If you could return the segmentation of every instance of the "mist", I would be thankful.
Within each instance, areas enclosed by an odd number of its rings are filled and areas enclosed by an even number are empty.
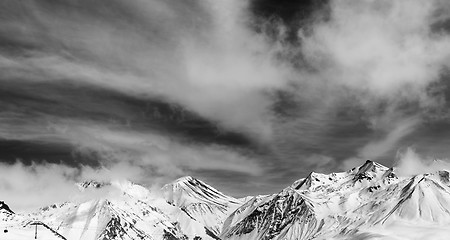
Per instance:
[[[398,154],[396,163],[395,168],[396,173],[400,176],[412,176],[421,174],[432,173],[439,171],[445,170],[450,171],[450,164],[448,159],[437,159],[432,157],[422,156],[417,153],[415,149],[410,147],[403,151],[399,151]]]

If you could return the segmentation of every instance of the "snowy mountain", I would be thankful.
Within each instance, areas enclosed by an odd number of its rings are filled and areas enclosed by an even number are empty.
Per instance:
[[[202,239],[209,240],[215,239],[209,235],[207,228],[198,221],[179,208],[168,203],[160,194],[151,192],[142,186],[127,181],[106,183],[100,183],[93,181],[78,184],[80,192],[97,197],[87,199],[83,197],[79,199],[74,198],[74,202],[68,202],[47,206],[30,213],[22,214],[8,214],[7,217],[0,218],[2,228],[8,229],[8,233],[3,233],[1,239],[12,240],[33,238],[38,225],[38,239],[61,239],[76,240],[121,239],[127,240],[140,239],[166,239],[171,240],[180,239],[184,240],[193,239],[198,240]]]
[[[33,239],[37,232],[37,239],[100,240],[106,239],[205,240],[270,240],[335,239],[450,239],[450,173],[445,170],[432,173],[405,177],[397,176],[395,170],[369,160],[361,166],[345,172],[327,174],[311,173],[275,194],[237,199],[226,195],[196,178],[188,177],[181,178],[164,186],[160,192],[153,192],[140,185],[125,181],[102,182],[89,181],[78,184],[81,196],[74,196],[73,201],[49,205],[28,213],[14,213],[5,202],[0,202],[0,239],[12,240],[23,239]]]
[[[165,197],[168,203],[172,204],[188,214],[192,218],[204,225],[210,234],[216,238],[220,233],[225,220],[233,211],[244,203],[244,202],[229,196],[227,196],[203,182],[189,176],[181,178],[170,184],[165,185],[162,189]]]
[[[228,218],[221,234],[221,239],[289,239],[293,240],[312,239],[450,239],[450,195],[449,172],[445,171],[408,177],[397,177],[394,169],[390,169],[372,161],[367,161],[364,165],[346,172],[327,174],[311,173],[305,178],[299,180],[279,193],[254,201],[247,202]],[[425,236],[410,234],[419,230],[423,232],[432,230],[436,238],[429,235]]]

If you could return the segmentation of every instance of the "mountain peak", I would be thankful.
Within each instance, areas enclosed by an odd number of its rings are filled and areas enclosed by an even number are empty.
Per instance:
[[[389,169],[383,165],[376,162],[370,160],[366,160],[366,162],[358,168],[358,170],[357,174],[360,174],[366,172],[374,172],[378,170],[382,170],[385,171]]]
[[[192,218],[203,224],[208,231],[217,238],[220,231],[227,216],[239,206],[244,203],[234,198],[226,195],[205,183],[190,176],[186,176],[178,179],[171,183],[164,186],[162,189],[166,201],[171,204],[182,209]]]
[[[162,188],[165,193],[167,200],[172,203],[177,205],[181,205],[190,204],[193,199],[195,203],[199,200],[207,202],[211,202],[216,204],[220,204],[223,202],[235,202],[237,199],[227,196],[204,182],[190,176],[186,176],[181,178],[180,178],[171,183],[166,185]]]
[[[185,177],[181,177],[173,181],[172,183],[188,183],[194,181],[198,181],[197,179],[191,176],[183,176]]]
[[[109,182],[102,182],[94,180],[87,180],[82,182],[81,182],[76,185],[78,185],[80,189],[90,189],[88,188],[97,189],[102,188],[102,187],[111,185],[111,183]]]
[[[374,178],[376,178],[380,177],[384,174],[390,169],[386,167],[385,166],[373,161],[369,160],[367,160],[364,164],[359,167],[356,172],[354,178],[355,180],[360,181],[364,179],[371,180]]]
[[[310,172],[307,176],[307,177],[296,182],[292,185],[291,185],[293,189],[300,190],[302,190],[310,188],[313,184],[315,182],[320,182],[320,174],[314,172]]]
[[[0,211],[3,211],[9,214],[15,214],[10,208],[4,201],[0,201]]]

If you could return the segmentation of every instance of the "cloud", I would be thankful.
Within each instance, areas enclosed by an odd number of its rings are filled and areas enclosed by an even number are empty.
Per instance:
[[[264,169],[254,158],[246,156],[233,149],[221,146],[210,145],[206,146],[198,145],[186,145],[160,135],[149,132],[137,132],[110,126],[91,124],[85,122],[66,121],[50,124],[35,131],[28,131],[25,126],[23,132],[17,135],[21,141],[37,141],[49,144],[55,144],[68,143],[75,147],[75,152],[82,157],[97,160],[100,167],[77,164],[73,166],[58,163],[32,162],[30,166],[25,165],[17,161],[14,165],[0,164],[0,188],[3,198],[12,208],[20,210],[31,209],[71,199],[75,196],[81,199],[94,196],[80,196],[75,183],[87,180],[108,181],[126,179],[156,189],[178,177],[197,172],[232,172],[249,176],[257,176],[263,173]],[[8,140],[14,140],[15,134],[2,134]],[[33,124],[30,128],[37,128]],[[48,138],[43,138],[44,134]]]
[[[10,4],[19,6],[30,15],[7,18],[3,26],[19,26],[22,30],[15,41],[29,41],[38,46],[20,56],[3,54],[2,68],[9,69],[1,75],[5,78],[17,78],[28,81],[67,81],[84,82],[98,86],[117,90],[126,94],[143,98],[156,97],[179,103],[186,108],[218,123],[223,127],[241,130],[260,138],[270,137],[271,120],[269,111],[271,103],[266,92],[285,86],[288,69],[275,58],[275,47],[267,43],[264,36],[254,33],[249,27],[249,15],[246,1],[215,1],[205,0],[196,2],[156,1],[145,1],[133,0],[126,3],[115,2],[109,5],[98,3],[75,3],[63,2],[53,5],[45,2],[35,1],[23,6],[19,3]],[[95,7],[104,9],[104,12],[97,13]],[[35,28],[42,29],[40,33],[36,32]]]
[[[54,126],[56,131],[73,143],[81,153],[87,154],[92,153],[98,155],[104,160],[114,162],[120,162],[127,161],[136,165],[143,167],[144,169],[153,168],[155,174],[167,177],[175,177],[185,174],[185,170],[218,170],[231,171],[255,175],[261,174],[262,170],[256,161],[243,155],[231,148],[212,145],[207,146],[197,145],[182,144],[168,138],[149,131],[143,133],[134,131],[117,129],[106,128],[98,125],[58,125]]]
[[[330,1],[329,16],[326,20],[317,22],[310,26],[309,32],[301,30],[299,34],[302,41],[302,52],[308,64],[315,72],[316,76],[331,85],[342,86],[351,90],[350,94],[355,96],[370,115],[379,110],[380,104],[401,111],[401,107],[405,102],[416,103],[421,107],[430,107],[437,102],[427,91],[427,87],[441,79],[442,72],[447,69],[450,51],[449,35],[443,32],[434,32],[432,27],[436,22],[436,12],[450,4],[442,1],[374,1],[370,0],[358,1],[348,1]],[[448,14],[441,14],[448,18]]]
[[[432,26],[438,22],[449,18],[449,14],[440,9],[448,9],[449,5],[446,1],[374,1],[370,0],[356,1],[331,1],[324,18],[320,18],[311,25],[298,31],[301,42],[301,53],[306,63],[304,69],[316,80],[327,86],[332,91],[323,91],[325,99],[332,99],[331,106],[338,107],[342,102],[333,99],[350,99],[363,110],[361,117],[373,133],[371,139],[367,139],[365,144],[349,162],[363,158],[377,158],[398,147],[398,142],[406,136],[412,133],[422,121],[425,112],[430,109],[443,107],[441,97],[429,93],[429,87],[441,80],[443,72],[449,67],[450,43],[448,34],[444,32],[435,32]]]
[[[372,141],[363,147],[359,152],[359,157],[367,159],[375,159],[386,154],[386,153],[394,148],[396,143],[400,141],[404,137],[410,134],[420,122],[420,120],[416,118],[405,118],[407,119],[402,119],[398,121],[394,121],[393,127],[389,128],[384,127],[387,131],[387,135],[383,139],[379,140]]]
[[[320,113],[309,119],[307,114],[299,114],[293,123],[288,121],[286,126],[305,128],[301,123],[314,121],[323,124],[343,98],[356,98],[368,118],[377,117],[377,109],[384,103],[395,106],[399,112],[402,102],[418,102],[422,109],[437,103],[434,98],[427,94],[427,87],[438,80],[450,53],[447,35],[433,33],[430,26],[446,17],[443,13],[436,19],[435,12],[447,3],[440,1],[358,1],[331,1],[328,7],[330,17],[317,20],[299,30],[301,44],[289,44],[282,32],[273,39],[269,39],[269,34],[256,32],[250,27],[255,19],[249,10],[247,1],[218,1],[178,2],[145,1],[134,0],[123,3],[115,1],[111,4],[62,2],[57,4],[35,1],[25,6],[20,3],[10,4],[24,11],[14,17],[7,18],[3,26],[5,30],[19,25],[22,30],[15,35],[18,42],[31,42],[33,47],[20,56],[3,53],[3,78],[14,78],[30,81],[67,81],[82,82],[119,91],[123,93],[141,98],[160,98],[178,103],[225,128],[242,131],[264,142],[269,142],[285,122],[272,109],[275,102],[272,92],[277,91],[293,92],[296,96],[296,104],[307,102]],[[300,54],[303,62],[298,63],[288,56]],[[276,29],[287,28],[275,21]],[[298,65],[307,67],[308,71],[304,68],[296,69]],[[101,13],[95,9],[105,9]]]
[[[76,189],[74,184],[67,179],[73,177],[79,172],[75,169],[67,167],[55,165],[35,165],[28,168],[19,163],[12,165],[8,165],[2,164],[0,168],[1,175],[0,176],[0,190],[2,193],[3,200],[13,209],[19,209],[39,207],[49,204],[55,201],[62,201],[66,200],[68,195],[72,195]]]
[[[321,173],[328,173],[335,169],[337,164],[337,162],[332,157],[323,155],[314,154],[309,156],[307,156],[304,160],[303,158],[304,163],[309,164],[313,166],[314,171]]]
[[[2,200],[6,202],[14,211],[20,211],[29,210],[52,204],[71,200],[75,197],[82,198],[89,198],[91,193],[81,194],[76,184],[78,182],[88,180],[107,181],[123,179],[138,179],[142,177],[139,169],[128,166],[122,163],[118,165],[110,170],[102,169],[95,169],[84,166],[75,168],[64,165],[47,163],[26,166],[19,162],[12,165],[0,163],[0,191],[2,194]]]
[[[288,38],[286,28],[278,21],[261,21],[277,30],[276,34],[265,32],[264,27],[255,32],[254,24],[259,24],[248,8],[249,1],[232,0],[168,1],[148,0],[112,1],[31,1],[26,3],[10,0],[1,10],[5,17],[0,25],[0,39],[13,45],[0,50],[0,82],[19,81],[21,86],[71,84],[85,88],[105,90],[141,100],[156,99],[163,102],[176,104],[221,128],[244,133],[267,155],[260,161],[239,149],[213,144],[202,144],[164,135],[157,131],[157,127],[113,124],[107,119],[98,117],[99,112],[114,118],[113,112],[122,108],[109,106],[110,110],[86,106],[95,102],[84,103],[62,96],[52,97],[51,91],[43,93],[46,106],[62,112],[67,103],[86,109],[84,118],[55,113],[43,106],[32,108],[29,102],[43,100],[30,89],[9,91],[32,100],[12,104],[0,113],[0,137],[5,140],[35,141],[54,143],[63,142],[74,146],[78,154],[96,157],[102,165],[113,169],[121,164],[143,171],[150,176],[146,181],[170,178],[194,171],[229,171],[261,178],[270,168],[285,179],[286,169],[298,169],[299,162],[307,162],[309,168],[328,169],[327,163],[334,168],[345,159],[343,165],[364,158],[380,158],[399,147],[399,142],[421,125],[424,114],[434,108],[442,108],[442,99],[429,92],[430,86],[440,81],[442,72],[449,67],[450,41],[446,32],[436,32],[432,26],[449,18],[447,1],[402,0],[393,2],[385,0],[331,1],[324,10],[325,17],[311,19],[298,30],[299,42]],[[118,113],[120,118],[127,118],[129,110]]]
[[[415,116],[407,118],[403,116],[399,116],[395,117],[393,113],[381,116],[380,116],[372,121],[372,128],[382,132],[383,133],[379,139],[372,137],[371,140],[366,143],[360,148],[357,150],[357,154],[354,156],[344,160],[340,170],[347,170],[362,164],[368,159],[376,161],[384,157],[389,156],[389,152],[396,151],[399,147],[399,142],[407,136],[413,133],[417,129],[421,122],[421,118],[419,116]]]
[[[330,1],[330,16],[328,21],[320,22],[313,25],[311,34],[301,35],[305,55],[314,68],[318,70],[323,77],[344,86],[367,93],[376,98],[385,98],[394,100],[400,98],[411,100],[426,98],[425,88],[432,82],[439,80],[441,71],[447,64],[450,54],[450,47],[448,35],[433,33],[431,27],[435,21],[434,14],[443,6],[449,5],[441,1],[381,1],[366,0],[362,1]]]
[[[18,127],[16,123],[12,123],[6,118],[0,118],[0,127],[3,139],[8,140],[34,141],[52,144],[66,143],[74,147],[74,152],[89,159],[97,159],[101,165],[109,168],[121,163],[125,163],[142,169],[150,174],[146,182],[156,181],[159,177],[168,180],[184,175],[197,170],[213,170],[239,172],[255,176],[263,172],[261,165],[252,157],[248,157],[234,148],[211,144],[207,145],[183,143],[182,141],[159,134],[151,130],[136,130],[126,127],[92,121],[57,118],[52,118],[51,123],[44,120],[31,122],[25,121]]]
[[[445,170],[450,170],[450,164],[448,159],[440,160],[427,157],[420,156],[413,148],[410,147],[403,151],[399,151],[397,155],[397,161],[395,167],[395,172],[400,176],[411,176],[420,174],[431,173],[438,171]]]
[[[265,139],[270,133],[270,118],[266,113],[270,103],[265,96],[265,90],[280,86],[281,67],[272,64],[270,48],[262,37],[255,34],[246,27],[246,1],[149,1],[134,0],[126,2],[113,0],[107,4],[98,2],[48,1],[32,1],[26,4],[11,1],[4,6],[16,15],[5,15],[5,20],[0,26],[1,38],[11,38],[20,50],[16,52],[0,51],[1,81],[19,81],[26,85],[74,84],[86,88],[102,88],[138,99],[156,99],[169,103],[174,102],[210,121],[221,128],[237,129]],[[64,143],[74,146],[75,153],[90,159],[97,159],[102,167],[113,168],[122,164],[145,171],[147,178],[138,180],[145,183],[166,181],[194,171],[227,171],[243,173],[254,176],[261,174],[263,170],[255,160],[231,148],[213,144],[203,145],[156,133],[158,129],[111,124],[107,119],[98,120],[99,109],[92,111],[92,103],[83,102],[88,110],[85,116],[72,118],[41,106],[37,110],[28,106],[11,107],[10,111],[0,113],[0,133],[4,140],[34,141],[52,144]],[[53,97],[51,91],[43,99],[62,110],[58,104],[65,106],[72,99]],[[41,100],[38,94],[15,90],[14,94],[33,96]]]

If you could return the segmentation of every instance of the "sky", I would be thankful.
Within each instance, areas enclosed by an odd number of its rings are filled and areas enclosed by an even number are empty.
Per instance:
[[[149,186],[160,186],[188,174],[206,182],[226,193],[237,197],[276,192],[312,171],[327,173],[348,170],[370,159],[388,166],[418,166],[417,159],[449,161],[450,127],[449,99],[450,95],[450,3],[445,0],[298,0],[130,0],[126,1],[52,0],[2,0],[0,7],[0,197],[14,208],[32,207],[63,200],[74,190],[74,182],[90,179],[102,180],[127,179]],[[404,168],[406,172],[417,172],[413,169]]]

